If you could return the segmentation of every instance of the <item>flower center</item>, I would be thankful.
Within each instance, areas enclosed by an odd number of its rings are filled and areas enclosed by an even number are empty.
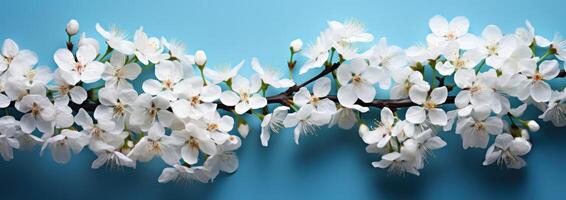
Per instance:
[[[160,143],[156,141],[152,140],[149,140],[150,146],[150,151],[156,153],[160,153],[161,151]]]
[[[484,130],[485,128],[485,124],[482,122],[476,122],[478,123],[474,123],[476,124],[474,125],[477,130]]]
[[[29,82],[30,80],[30,82],[33,81],[36,75],[36,71],[34,70],[29,70],[26,74],[26,76]]]
[[[320,101],[320,99],[318,97],[314,96],[312,96],[310,101],[313,105],[317,105]]]
[[[199,148],[199,144],[197,140],[196,139],[191,137],[187,143],[191,148],[197,149]]]
[[[158,111],[159,111],[159,107],[158,109],[157,107],[153,102],[149,110],[148,111],[149,116],[152,118],[156,116]]]
[[[480,91],[481,89],[479,86],[475,85],[470,88],[470,92],[473,93]]]
[[[59,86],[58,90],[60,94],[64,95],[68,94],[68,93],[70,90],[70,86],[68,85],[63,85]]]
[[[125,105],[123,103],[119,102],[114,106],[113,112],[114,110],[114,117],[120,116],[124,114],[125,109]]]
[[[167,89],[172,89],[174,85],[173,83],[174,82],[169,79],[168,79],[164,81],[163,82],[163,87]]]
[[[450,32],[445,35],[446,40],[455,40],[456,39],[456,35],[452,32]]]
[[[208,123],[208,126],[206,130],[209,131],[214,131],[219,128],[218,124],[214,123],[210,123],[209,125]]]
[[[457,60],[453,62],[454,66],[456,69],[457,70],[461,68],[465,65],[465,61],[461,59],[457,59]]]
[[[247,92],[241,92],[240,95],[240,99],[241,97],[242,101],[247,102],[249,101],[250,94]]]
[[[363,81],[362,77],[358,74],[354,75],[352,80],[353,80],[354,83],[359,84],[363,83]]]
[[[533,77],[534,82],[535,81],[539,81],[543,80],[543,77],[541,73],[540,72],[536,72]]]
[[[426,101],[423,105],[424,108],[427,109],[431,109],[436,108],[436,104],[430,101]]]
[[[490,45],[486,47],[487,50],[489,55],[497,55],[497,50],[498,50],[496,45]]]
[[[35,117],[39,115],[41,111],[41,108],[38,104],[34,102],[35,103],[32,103],[31,113],[33,117],[34,116]]]
[[[123,78],[124,77],[126,72],[125,72],[126,70],[122,68],[120,68],[116,70],[115,73],[115,77],[119,78]]]
[[[192,106],[195,106],[201,103],[200,96],[194,96],[190,98],[190,102]]]
[[[82,73],[85,67],[84,65],[78,62],[75,64],[75,66],[74,70],[79,73]]]

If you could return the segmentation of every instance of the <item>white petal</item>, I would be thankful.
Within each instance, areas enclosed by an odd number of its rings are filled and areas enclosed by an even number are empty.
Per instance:
[[[552,59],[554,60],[546,60],[542,62],[539,66],[539,70],[541,74],[545,80],[549,80],[554,78],[560,73],[559,64],[556,60]]]
[[[88,95],[85,89],[79,86],[75,86],[69,91],[69,95],[70,95],[72,101],[77,104],[82,104],[86,99]]]
[[[425,110],[421,107],[417,106],[411,106],[407,111],[405,116],[408,121],[414,124],[419,124],[424,122],[426,118],[426,114]]]
[[[319,79],[314,83],[313,90],[314,95],[318,97],[324,97],[328,95],[331,89],[331,83],[330,79],[326,77],[323,77]]]
[[[220,101],[226,105],[231,106],[237,105],[240,100],[240,97],[235,92],[231,91],[225,91],[221,94],[220,99]]]
[[[163,88],[161,83],[158,81],[153,79],[149,79],[145,81],[144,80],[142,87],[144,91],[145,92],[152,95],[156,95],[160,92],[161,92]]]
[[[534,101],[535,100],[537,102],[545,102],[549,101],[552,93],[552,90],[550,86],[546,82],[542,81],[535,81],[530,91],[530,94]]]
[[[345,105],[353,105],[356,101],[358,97],[357,97],[352,84],[347,84],[349,85],[343,85],[338,91],[337,96],[340,103],[340,104]]]
[[[432,124],[442,126],[446,125],[447,121],[447,116],[444,110],[437,108],[436,109],[432,109],[428,111],[428,116]]]
[[[443,86],[443,87],[433,89],[430,95],[430,101],[431,101],[436,104],[439,105],[445,102],[447,98],[447,92],[448,94],[447,88]]]

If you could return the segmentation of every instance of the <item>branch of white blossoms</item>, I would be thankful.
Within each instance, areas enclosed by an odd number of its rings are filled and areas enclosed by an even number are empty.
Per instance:
[[[461,134],[463,148],[487,148],[484,166],[496,162],[509,168],[521,168],[527,164],[522,157],[530,151],[529,132],[536,132],[540,127],[535,120],[521,117],[529,104],[541,110],[540,119],[561,127],[566,125],[566,90],[550,86],[549,82],[566,74],[560,67],[566,57],[566,42],[557,36],[551,41],[537,34],[528,21],[527,26],[505,36],[496,25],[487,25],[479,37],[467,32],[470,24],[465,17],[455,17],[451,21],[436,15],[429,22],[431,32],[426,38],[426,44],[405,49],[387,44],[385,37],[363,53],[358,51],[357,44],[374,41],[373,35],[366,32],[360,23],[353,21],[342,23],[332,20],[314,43],[304,50],[300,39],[290,42],[289,79],[277,68],[264,67],[256,57],[251,60],[251,66],[255,73],[248,78],[237,74],[244,65],[244,60],[234,66],[210,67],[205,52],[200,50],[189,56],[184,45],[163,38],[149,37],[142,28],[136,30],[131,42],[124,32],[115,27],[108,30],[97,24],[95,29],[104,38],[105,50],[101,51],[101,43],[83,33],[76,39],[80,24],[75,19],[68,22],[66,30],[68,37],[65,47],[57,50],[53,57],[57,67],[53,72],[47,67],[36,67],[39,58],[31,50],[21,50],[11,38],[4,41],[0,63],[0,106],[5,112],[0,121],[0,153],[5,160],[13,159],[13,149],[30,149],[40,144],[42,155],[48,148],[54,161],[64,164],[86,147],[97,155],[91,166],[95,169],[103,166],[135,168],[137,162],[146,162],[158,157],[170,166],[164,169],[158,181],[186,180],[213,181],[220,172],[234,173],[239,165],[235,151],[241,146],[241,138],[231,133],[235,125],[239,135],[245,138],[250,131],[250,123],[259,124],[261,130],[259,136],[263,146],[267,146],[272,133],[279,133],[282,128],[294,128],[294,138],[297,145],[301,135],[313,134],[320,128],[337,126],[343,129],[358,127],[359,136],[367,145],[366,152],[378,154],[381,159],[371,164],[375,167],[386,168],[395,173],[409,173],[418,175],[432,151],[446,146],[440,135],[441,131],[450,131],[456,123],[456,134]],[[299,74],[322,68],[320,72],[301,84],[296,84],[293,75],[300,60],[301,64]],[[155,78],[144,80],[140,87],[133,84],[141,73],[152,70]],[[376,99],[378,87],[389,94],[389,99]],[[365,121],[374,117],[375,110],[380,110],[379,120]],[[300,51],[307,59],[303,61],[295,58]]]

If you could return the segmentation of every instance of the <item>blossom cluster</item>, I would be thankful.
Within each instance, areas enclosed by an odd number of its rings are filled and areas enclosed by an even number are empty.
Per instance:
[[[483,166],[495,163],[511,168],[523,168],[527,163],[522,157],[530,152],[532,145],[528,135],[539,130],[536,120],[522,117],[529,104],[542,111],[539,120],[561,127],[566,126],[566,90],[553,89],[548,81],[566,75],[560,66],[566,58],[566,41],[557,36],[552,41],[535,34],[535,30],[527,20],[525,28],[518,28],[514,33],[505,34],[495,25],[487,25],[479,36],[468,32],[470,22],[464,17],[455,17],[449,21],[441,16],[434,16],[429,22],[431,33],[426,36],[426,44],[406,48],[389,45],[384,37],[366,51],[359,51],[358,44],[374,41],[374,36],[366,31],[361,23],[329,21],[328,26],[313,43],[303,50],[303,40],[297,39],[289,43],[290,58],[287,64],[288,71],[265,66],[256,58],[251,59],[250,65],[254,72],[251,76],[239,75],[239,70],[247,65],[244,60],[233,66],[211,67],[203,50],[188,54],[184,44],[163,38],[148,36],[141,27],[135,31],[132,40],[116,26],[108,29],[96,23],[96,30],[105,40],[101,42],[83,33],[79,35],[79,23],[72,19],[65,28],[68,38],[66,46],[54,52],[55,71],[45,66],[37,66],[38,58],[34,52],[21,49],[11,38],[4,41],[0,58],[0,107],[6,111],[0,119],[0,154],[6,160],[13,160],[13,149],[28,150],[41,145],[41,155],[48,150],[56,163],[66,163],[86,147],[99,157],[91,163],[93,169],[105,166],[135,168],[137,164],[159,158],[168,165],[157,180],[162,183],[177,180],[213,181],[220,172],[234,173],[239,165],[236,151],[250,131],[251,119],[261,121],[259,138],[263,146],[268,146],[271,134],[277,134],[284,128],[292,128],[295,143],[299,144],[300,137],[314,133],[322,127],[357,128],[360,137],[367,144],[366,152],[379,155],[372,165],[377,168],[385,168],[394,173],[420,174],[433,150],[442,149],[446,144],[440,133],[453,130],[462,137],[462,148],[487,148]],[[292,75],[299,64],[301,75],[311,71],[320,71],[317,75],[302,83],[296,83]],[[135,87],[141,73],[153,73],[154,77]],[[376,99],[378,88],[388,91],[389,99]],[[293,56],[302,53],[307,60],[298,60]],[[374,111],[380,111],[379,120],[375,119]]]

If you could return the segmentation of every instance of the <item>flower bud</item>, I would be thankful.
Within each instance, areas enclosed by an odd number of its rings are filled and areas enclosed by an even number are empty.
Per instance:
[[[294,40],[290,43],[290,47],[294,54],[295,53],[301,51],[303,44],[302,40],[300,39],[296,39]]]
[[[243,122],[238,124],[238,128],[237,129],[239,134],[245,139],[249,132],[249,125],[245,122]]]
[[[205,63],[206,65],[207,59],[205,52],[202,50],[198,50],[195,54],[194,59],[196,64],[200,67],[204,67]]]
[[[539,130],[540,128],[539,124],[535,121],[533,120],[531,120],[527,122],[527,125],[529,129],[531,132],[535,132]]]
[[[77,34],[77,33],[79,30],[79,24],[77,20],[73,19],[71,19],[68,23],[66,27],[66,31],[69,36],[73,36],[73,35]]]

